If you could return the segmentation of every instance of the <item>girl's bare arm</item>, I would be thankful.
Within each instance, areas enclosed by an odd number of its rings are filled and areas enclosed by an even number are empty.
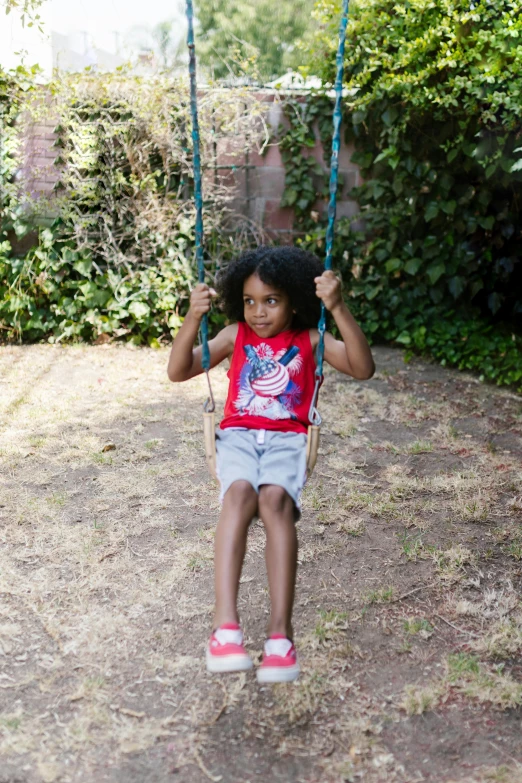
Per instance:
[[[365,380],[371,378],[375,371],[375,366],[369,345],[362,331],[342,299],[341,284],[332,271],[325,271],[322,276],[315,279],[317,295],[321,298],[327,309],[331,312],[343,340],[337,340],[329,333],[325,333],[325,360],[337,370],[360,380]],[[318,341],[318,333],[314,332],[316,336],[314,342]]]
[[[169,359],[167,372],[170,380],[174,382],[181,382],[189,379],[203,372],[202,363],[202,350],[201,346],[194,347],[203,315],[210,310],[212,297],[217,294],[205,284],[198,284],[192,292],[190,309],[181,327],[174,340]],[[237,325],[226,326],[209,343],[211,367],[215,366],[225,359],[232,352],[237,331]]]

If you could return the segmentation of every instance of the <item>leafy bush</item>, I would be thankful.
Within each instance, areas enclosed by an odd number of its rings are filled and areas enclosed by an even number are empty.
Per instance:
[[[188,285],[193,280],[193,273],[182,252],[168,254],[155,265],[127,270],[118,266],[101,271],[89,251],[80,252],[68,243],[58,241],[50,229],[41,230],[39,245],[23,257],[12,257],[8,241],[0,244],[0,321],[10,340],[36,341],[46,339],[52,342],[71,339],[88,341],[113,337],[129,339],[137,345],[145,341],[150,345],[158,345],[159,339],[179,328]],[[179,236],[178,250],[189,243],[192,238]]]
[[[514,0],[480,1],[470,4],[468,0],[414,0],[398,5],[390,0],[371,0],[351,5],[345,76],[345,125],[348,139],[355,141],[354,162],[359,163],[365,183],[352,192],[362,210],[357,232],[340,225],[337,260],[363,319],[375,339],[396,340],[461,366],[472,366],[502,383],[517,382],[522,360],[516,355],[521,343],[510,339],[522,313],[522,132],[520,124],[522,96],[522,5]],[[332,81],[341,0],[319,0],[315,13],[321,23],[315,36],[309,43],[308,70],[321,76],[325,84]],[[461,330],[467,346],[472,345],[475,357],[449,347]],[[322,240],[322,232],[310,231],[308,241]],[[477,340],[470,340],[472,329],[477,330]]]
[[[400,290],[395,293],[394,308],[375,290],[379,280],[379,270],[375,270],[373,279],[363,278],[362,265],[350,265],[350,257],[355,242],[364,240],[361,234],[353,231],[349,220],[338,220],[333,253],[336,267],[341,270],[344,280],[349,281],[345,286],[345,294],[350,309],[361,325],[370,342],[394,342],[406,348],[406,361],[415,352],[433,358],[442,364],[477,373],[480,379],[502,385],[511,385],[522,392],[522,337],[505,323],[485,318],[476,312],[454,309],[431,303],[423,309],[401,307]],[[320,255],[324,250],[325,230],[322,226],[309,232],[298,241],[310,250]]]
[[[31,201],[27,188],[13,177],[19,164],[16,148],[1,150],[9,181],[5,213],[0,240],[0,327],[3,340],[103,340],[112,337],[155,344],[178,328],[187,303],[187,291],[194,279],[194,213],[189,104],[187,84],[163,77],[145,80],[119,73],[64,77],[48,91],[35,90],[31,98],[17,103],[27,120],[51,116],[56,122],[56,165],[61,173],[51,199]],[[225,94],[214,91],[200,100],[200,123],[203,166],[209,168],[219,139],[247,130],[251,145],[257,142],[256,117],[260,107],[255,97],[229,90]],[[212,252],[211,268],[249,237],[235,218],[234,244],[227,232],[229,190],[217,176],[205,176],[205,224],[208,250]],[[7,231],[15,227],[18,237],[34,225],[40,224],[38,245],[20,258],[13,254]],[[17,111],[12,111],[8,123],[14,140],[22,133],[16,124]]]

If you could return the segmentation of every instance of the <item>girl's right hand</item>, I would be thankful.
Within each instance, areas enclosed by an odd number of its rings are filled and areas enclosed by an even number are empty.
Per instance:
[[[198,283],[191,293],[190,302],[190,309],[192,313],[198,320],[202,319],[203,315],[209,312],[211,308],[212,298],[217,297],[217,292],[204,283]]]

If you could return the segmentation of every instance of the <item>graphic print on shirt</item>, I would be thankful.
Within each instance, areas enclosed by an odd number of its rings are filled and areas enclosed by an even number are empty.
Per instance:
[[[238,382],[239,388],[237,397],[234,404],[239,413],[266,417],[273,420],[286,419],[296,419],[294,407],[300,403],[301,389],[292,379],[302,368],[302,359],[298,347],[294,346],[275,353],[271,347],[264,342],[258,346],[245,345],[246,361],[240,373]]]

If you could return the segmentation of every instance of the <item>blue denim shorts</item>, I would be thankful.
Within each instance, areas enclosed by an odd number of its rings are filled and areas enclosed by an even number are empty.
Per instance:
[[[306,461],[306,452],[307,436],[303,433],[284,432],[238,428],[218,429],[216,436],[217,462],[217,473],[221,488],[220,497],[221,501],[232,483],[239,480],[248,481],[258,494],[261,485],[275,485],[283,487],[294,502],[296,510],[296,519],[300,518],[300,497],[307,478]]]

